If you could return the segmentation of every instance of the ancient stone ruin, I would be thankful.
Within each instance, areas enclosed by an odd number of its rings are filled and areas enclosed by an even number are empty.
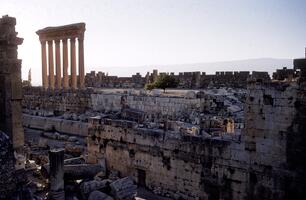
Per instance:
[[[15,31],[16,19],[4,15],[0,21],[0,199],[53,199],[57,200],[70,199],[90,200],[103,199],[111,200],[154,199],[202,199],[206,200],[233,199],[304,199],[306,195],[306,138],[305,134],[306,104],[306,58],[294,59],[294,69],[285,68],[276,71],[271,79],[267,72],[219,72],[213,75],[197,72],[170,75],[180,80],[179,89],[171,89],[166,92],[156,89],[150,91],[143,89],[144,84],[154,82],[159,74],[157,70],[143,78],[138,74],[130,78],[113,77],[92,73],[85,78],[83,40],[85,24],[81,23],[57,27],[48,27],[37,32],[42,44],[43,87],[25,86],[22,90],[20,74],[21,61],[17,59],[17,45],[23,43]],[[79,76],[76,75],[75,37],[79,37]],[[69,40],[71,48],[71,78],[68,77],[67,46]],[[54,74],[53,51],[53,41],[55,41],[56,74]],[[63,62],[60,59],[60,39],[63,44]],[[48,45],[49,61],[46,60],[46,45]],[[62,74],[61,63],[63,64],[63,79]]]
[[[55,27],[47,27],[36,32],[39,36],[41,44],[42,60],[42,81],[44,89],[66,89],[70,88],[75,89],[79,88],[83,89],[85,85],[84,84],[85,79],[84,60],[84,41],[85,23],[77,23],[63,26]],[[68,73],[68,41],[70,44],[70,63],[71,77],[69,80]],[[76,58],[76,37],[78,40],[78,70],[79,74],[77,81]],[[54,77],[54,62],[53,47],[55,43],[55,67],[56,71]],[[46,43],[48,46],[48,66],[47,63],[47,58]],[[62,52],[60,46],[60,45],[62,41]],[[61,61],[61,52],[62,54],[63,61]],[[47,65],[49,70],[48,72]]]
[[[144,88],[145,84],[154,82],[158,75],[168,74],[176,79],[179,83],[177,88],[182,89],[204,89],[211,86],[216,87],[222,87],[247,88],[247,80],[251,77],[265,81],[269,81],[270,79],[268,72],[252,71],[254,72],[244,71],[233,71],[217,72],[214,74],[207,74],[204,72],[179,72],[179,74],[161,72],[160,74],[156,69],[150,75],[149,71],[144,77],[138,73],[129,77],[122,77],[112,76],[108,75],[103,72],[98,72],[92,71],[86,74],[85,79],[85,84],[87,87],[106,88]],[[277,73],[282,73],[278,71]]]
[[[15,31],[16,19],[8,16],[3,16],[0,20],[0,168],[0,199],[8,199],[12,197],[14,192],[17,188],[17,184],[21,182],[19,179],[17,170],[24,167],[23,158],[24,135],[21,116],[22,114],[21,104],[22,98],[21,73],[21,61],[17,57],[17,51],[18,45],[22,44],[23,39],[17,37],[17,32]]]

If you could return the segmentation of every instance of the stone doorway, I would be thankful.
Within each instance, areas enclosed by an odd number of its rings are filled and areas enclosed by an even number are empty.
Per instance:
[[[144,187],[146,186],[146,174],[145,170],[139,169],[137,169],[138,177],[138,185]]]

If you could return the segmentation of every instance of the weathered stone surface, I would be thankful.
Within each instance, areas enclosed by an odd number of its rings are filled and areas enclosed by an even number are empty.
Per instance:
[[[133,200],[136,194],[136,190],[137,186],[133,183],[133,181],[131,177],[124,177],[126,178],[119,179],[111,183],[110,186],[113,194],[116,200]]]
[[[0,199],[9,199],[9,198],[12,194],[12,193],[15,189],[16,185],[16,181],[14,178],[14,170],[15,172],[14,163],[14,156],[13,151],[12,144],[9,138],[6,134],[1,131],[0,132]]]
[[[60,44],[60,40],[63,40],[63,45],[64,73],[64,89],[67,89],[69,81],[68,82],[67,65],[67,39],[71,40],[70,41],[70,51],[71,55],[70,59],[71,67],[71,89],[77,89],[76,60],[76,56],[75,39],[78,38],[78,44],[79,52],[78,50],[79,65],[79,88],[84,89],[85,76],[84,63],[84,49],[83,44],[85,28],[85,23],[77,23],[63,26],[55,27],[47,27],[36,32],[39,36],[42,46],[42,76],[43,88],[52,90],[56,89],[60,90],[62,88],[61,79],[61,67]],[[48,44],[48,50],[49,84],[47,79],[46,52],[46,41]],[[56,63],[55,62],[56,74],[54,77],[54,64],[53,57],[55,57]],[[53,40],[55,43],[55,56],[53,54]],[[54,80],[55,76],[57,78]]]
[[[255,79],[266,81],[270,81],[270,78],[268,72],[260,72],[252,71],[254,72],[244,71],[237,72],[229,71],[224,72],[217,72],[214,74],[207,74],[204,72],[180,72],[177,74],[171,73],[170,76],[172,76],[179,81],[178,88],[191,89],[206,88],[210,86],[220,87],[224,86],[225,87],[246,88],[248,78],[251,77]],[[85,79],[85,83],[87,87],[108,88],[144,88],[145,84],[154,82],[158,76],[158,71],[153,69],[153,73],[150,74],[149,72],[143,77],[138,73],[129,77],[124,77],[110,76],[102,72],[98,72],[92,71],[86,74]]]
[[[105,189],[108,188],[111,182],[111,181],[106,179],[106,180],[99,181],[95,180],[85,182],[80,185],[81,193],[84,198],[94,191],[99,190]]]
[[[24,135],[21,118],[21,112],[22,114],[21,105],[22,95],[21,72],[21,60],[18,59],[17,49],[19,45],[23,43],[23,39],[17,37],[17,32],[15,31],[16,19],[8,16],[3,16],[0,20],[0,87],[0,130],[4,131],[9,136],[12,141],[13,146],[15,150],[18,150],[18,152],[22,152],[23,147],[24,143]]]
[[[90,193],[88,200],[113,200],[113,198],[104,193],[103,193],[99,191],[94,191]]]
[[[304,193],[303,189],[306,182],[305,174],[302,169],[305,169],[305,138],[302,133],[305,128],[301,120],[306,119],[304,106],[305,90],[301,80],[299,85],[295,82],[284,83],[280,82],[267,83],[253,79],[249,82],[244,109],[246,123],[241,135],[235,141],[222,137],[204,137],[197,135],[178,134],[178,130],[174,131],[139,127],[135,122],[112,119],[100,119],[90,121],[88,143],[88,150],[89,156],[93,160],[104,156],[109,170],[118,170],[122,176],[131,176],[138,184],[143,185],[165,196],[169,195],[174,198],[195,199],[285,199],[289,198],[298,199],[303,199]],[[157,102],[163,102],[158,105],[166,104],[170,101],[179,102],[184,100],[176,98],[159,100],[155,97],[155,103],[145,105],[137,104],[142,109],[150,109]],[[234,125],[229,118],[225,127],[230,134]],[[145,97],[132,97],[147,103],[152,99]],[[126,101],[130,108],[134,106],[128,96]],[[291,180],[290,184],[285,180]],[[101,99],[105,103],[109,102]],[[201,124],[205,129],[205,124]]]
[[[64,185],[64,150],[62,149],[54,149],[49,151],[50,170],[49,174],[50,188],[50,194],[49,198],[53,200],[64,200],[65,198]]]

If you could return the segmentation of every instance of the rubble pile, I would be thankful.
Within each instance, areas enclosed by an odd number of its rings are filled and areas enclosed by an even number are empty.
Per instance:
[[[14,169],[15,171],[14,164],[14,159],[13,148],[8,136],[0,130],[0,169],[1,167],[0,174],[0,199],[5,199],[9,197],[11,192],[15,190],[16,184],[16,180],[14,180]]]

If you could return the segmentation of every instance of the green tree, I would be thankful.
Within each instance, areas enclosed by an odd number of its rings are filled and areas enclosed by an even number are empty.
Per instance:
[[[176,80],[174,76],[166,75],[168,74],[162,74],[164,75],[159,75],[157,79],[154,83],[155,88],[159,88],[164,90],[165,93],[166,88],[175,88],[177,87],[179,82]]]
[[[155,88],[155,87],[154,83],[149,83],[145,85],[145,89],[147,90],[151,90],[150,91]]]

